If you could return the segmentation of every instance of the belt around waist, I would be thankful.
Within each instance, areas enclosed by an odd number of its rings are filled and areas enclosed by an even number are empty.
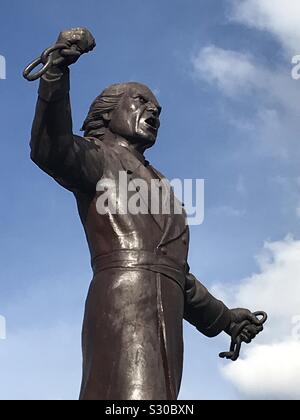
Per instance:
[[[185,284],[186,266],[177,264],[174,260],[166,256],[160,255],[154,252],[138,250],[120,250],[112,253],[96,257],[92,262],[92,266],[94,275],[102,271],[115,268],[130,269],[141,269],[151,271],[151,272],[163,274],[175,281],[179,285],[183,292],[185,291]]]

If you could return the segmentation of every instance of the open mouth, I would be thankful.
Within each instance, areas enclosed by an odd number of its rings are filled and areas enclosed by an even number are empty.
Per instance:
[[[157,118],[152,117],[145,119],[145,123],[154,130],[157,130],[159,127],[159,122]]]

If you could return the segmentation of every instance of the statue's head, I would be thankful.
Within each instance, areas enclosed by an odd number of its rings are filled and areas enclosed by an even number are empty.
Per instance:
[[[129,141],[130,143],[140,145],[145,148],[153,146],[156,140],[160,124],[159,116],[161,112],[161,108],[155,96],[147,86],[138,83],[131,82],[127,83],[113,85],[106,89],[93,103],[83,126],[85,136],[92,136],[103,139],[107,130]]]

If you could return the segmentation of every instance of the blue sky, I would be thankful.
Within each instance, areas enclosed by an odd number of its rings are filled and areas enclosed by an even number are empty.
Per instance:
[[[109,84],[129,80],[145,83],[157,93],[163,109],[159,143],[147,155],[150,162],[170,178],[204,178],[206,183],[204,224],[191,229],[190,267],[201,281],[227,299],[228,304],[246,305],[253,310],[268,308],[272,316],[265,335],[243,355],[241,362],[233,366],[218,359],[218,354],[230,344],[225,336],[210,341],[185,324],[185,365],[181,398],[208,399],[235,399],[265,396],[269,398],[300,398],[296,391],[298,365],[293,356],[299,349],[297,340],[291,341],[292,318],[297,315],[300,269],[298,261],[300,232],[299,107],[300,83],[291,78],[291,57],[300,52],[300,31],[295,17],[300,10],[297,1],[291,0],[285,8],[280,0],[187,0],[152,1],[122,0],[52,1],[48,3],[35,0],[26,2],[3,0],[1,4],[0,31],[0,55],[5,56],[7,65],[7,80],[0,80],[1,156],[0,256],[0,314],[7,318],[7,340],[0,342],[0,399],[77,399],[79,390],[81,371],[80,335],[84,303],[91,275],[88,251],[72,195],[61,188],[31,163],[28,146],[38,84],[25,82],[21,75],[25,65],[54,41],[61,29],[77,26],[87,26],[97,39],[97,47],[92,54],[84,56],[72,69],[72,95],[74,130],[78,133],[91,101]],[[269,375],[282,351],[291,352],[290,362],[284,372],[274,370],[273,377],[278,380],[283,374],[287,385],[286,395],[268,382],[268,373],[260,367],[269,362]],[[254,393],[259,381],[261,395]]]

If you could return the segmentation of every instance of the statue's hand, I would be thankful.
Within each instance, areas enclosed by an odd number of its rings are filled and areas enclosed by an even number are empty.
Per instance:
[[[237,337],[236,336],[236,332],[240,329],[242,323],[249,323],[245,326],[240,334],[241,340],[247,344],[251,342],[259,333],[263,331],[263,326],[260,320],[252,313],[246,309],[233,309],[229,312],[231,312],[231,322],[225,332],[233,338]]]
[[[78,61],[80,56],[91,51],[95,48],[96,44],[95,39],[89,30],[84,28],[75,28],[67,30],[60,33],[56,44],[66,44],[67,48],[62,50],[58,50],[53,53],[54,54],[53,58],[56,59],[62,57],[65,59],[59,64],[59,67],[66,67],[71,65]]]

